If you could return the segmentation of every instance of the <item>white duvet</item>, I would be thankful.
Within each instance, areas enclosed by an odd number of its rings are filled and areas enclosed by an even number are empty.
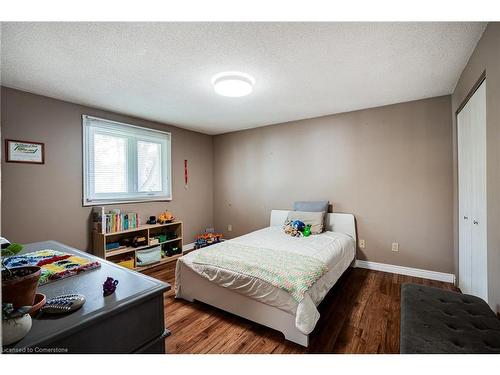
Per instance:
[[[198,250],[192,252],[177,260],[217,285],[228,288],[236,292],[295,315],[295,324],[298,330],[305,334],[312,332],[320,316],[317,307],[342,274],[349,266],[355,256],[355,240],[348,235],[329,231],[308,237],[292,237],[285,234],[280,226],[274,226],[260,230],[226,241],[226,244],[237,243],[250,246],[261,247],[294,253],[298,256],[305,255],[313,257],[327,264],[328,271],[310,288],[301,302],[297,303],[287,292],[260,279],[221,268],[193,263],[193,258]],[[182,288],[176,281],[176,297],[182,298]],[[180,280],[179,274],[180,268],[178,263],[176,271],[176,280]]]

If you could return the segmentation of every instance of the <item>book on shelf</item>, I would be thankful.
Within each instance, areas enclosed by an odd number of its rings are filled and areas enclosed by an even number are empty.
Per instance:
[[[98,206],[100,207],[93,207],[92,214],[92,227],[95,232],[104,234],[117,232],[125,230],[138,228],[140,224],[140,216],[136,213],[119,213],[111,211],[106,212],[105,207]]]

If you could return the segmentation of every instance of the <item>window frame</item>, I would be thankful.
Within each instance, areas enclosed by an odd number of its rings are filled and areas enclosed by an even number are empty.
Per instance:
[[[82,116],[82,148],[83,154],[82,161],[83,165],[82,182],[82,202],[83,206],[97,206],[107,204],[122,204],[147,202],[172,201],[172,170],[171,147],[172,136],[170,132],[163,131],[116,121],[84,114]],[[90,150],[91,146],[89,141],[90,137],[92,121],[104,122],[110,125],[116,125],[120,127],[133,128],[149,133],[158,133],[166,137],[166,149],[164,152],[162,146],[162,167],[165,160],[166,162],[166,181],[167,195],[162,191],[157,194],[152,194],[148,192],[141,193],[137,191],[137,181],[138,171],[134,170],[135,184],[136,191],[133,196],[116,197],[117,193],[102,193],[99,195],[109,194],[109,197],[95,198],[92,185],[95,177],[90,176],[90,163],[93,156]],[[134,151],[134,156],[127,158],[127,164],[131,158],[138,159],[137,144],[132,147]],[[162,181],[162,185],[164,184],[163,169],[161,167]],[[134,165],[136,170],[138,160],[135,160]],[[139,140],[147,141],[147,136],[142,140],[139,136]],[[127,168],[128,173],[131,168]]]

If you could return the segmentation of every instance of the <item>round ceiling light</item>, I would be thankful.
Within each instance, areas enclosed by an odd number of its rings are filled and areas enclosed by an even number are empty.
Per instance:
[[[251,76],[245,73],[239,72],[232,71],[228,72],[223,72],[215,75],[212,79],[212,83],[214,87],[215,92],[222,96],[231,97],[240,97],[248,95],[253,91],[253,87],[255,83],[255,79]]]

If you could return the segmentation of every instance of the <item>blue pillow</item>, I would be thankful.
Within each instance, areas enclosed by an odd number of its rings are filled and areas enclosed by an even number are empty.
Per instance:
[[[328,208],[329,202],[327,201],[296,201],[298,202],[294,202],[294,206],[293,210],[295,211],[314,212],[328,212]]]

